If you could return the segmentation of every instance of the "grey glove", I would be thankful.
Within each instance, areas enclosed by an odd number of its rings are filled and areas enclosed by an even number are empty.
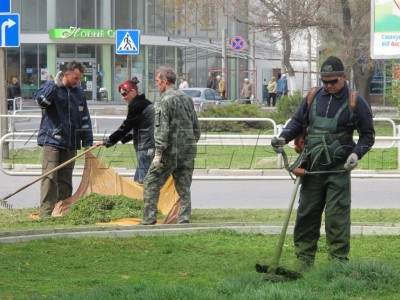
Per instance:
[[[271,141],[271,145],[274,151],[279,154],[280,152],[281,154],[284,150],[284,146],[286,145],[286,140],[282,137],[273,137]]]
[[[55,75],[55,77],[54,81],[57,86],[61,86],[62,84],[63,73],[64,72],[60,71]]]
[[[351,153],[347,159],[346,163],[344,164],[344,168],[349,171],[351,171],[357,167],[358,165],[358,155],[354,153]]]

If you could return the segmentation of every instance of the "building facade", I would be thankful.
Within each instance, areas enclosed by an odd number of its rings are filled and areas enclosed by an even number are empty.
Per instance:
[[[20,14],[20,48],[7,48],[6,73],[7,81],[16,76],[20,80],[23,97],[29,98],[46,79],[50,75],[54,76],[58,69],[59,64],[71,60],[82,61],[86,67],[86,72],[81,84],[85,91],[88,100],[121,101],[117,88],[120,83],[136,75],[140,81],[139,88],[154,102],[159,95],[155,89],[154,74],[159,66],[166,65],[174,68],[179,76],[184,76],[192,87],[205,87],[207,78],[207,73],[212,70],[226,75],[229,87],[228,92],[231,99],[236,99],[242,78],[248,77],[248,60],[245,54],[240,55],[232,52],[223,71],[221,51],[223,28],[226,28],[226,44],[233,36],[241,36],[248,40],[247,26],[216,15],[213,1],[207,1],[186,19],[181,17],[188,7],[170,7],[167,0],[11,0],[11,12]],[[140,47],[138,55],[116,55],[116,29],[140,29]]]

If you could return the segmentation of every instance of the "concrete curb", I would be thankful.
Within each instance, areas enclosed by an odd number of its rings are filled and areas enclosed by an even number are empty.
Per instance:
[[[233,231],[238,233],[251,234],[276,235],[281,233],[282,227],[282,223],[206,223],[204,224],[188,224],[176,225],[178,224],[145,226],[138,225],[120,226],[98,226],[90,227],[62,228],[35,230],[21,231],[0,232],[0,243],[15,243],[48,238],[60,238],[103,237],[107,238],[141,236],[170,235],[183,234],[193,234],[210,231]],[[351,232],[352,236],[389,235],[400,235],[400,224],[394,223],[354,223],[351,228]],[[293,235],[293,225],[289,225],[287,235]],[[321,230],[321,234],[325,234],[323,225]]]

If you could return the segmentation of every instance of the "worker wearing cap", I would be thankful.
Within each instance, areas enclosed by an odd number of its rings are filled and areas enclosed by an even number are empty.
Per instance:
[[[300,270],[306,270],[313,265],[318,245],[323,212],[325,211],[325,230],[330,260],[347,261],[350,250],[350,237],[351,183],[350,171],[357,167],[358,162],[373,146],[375,139],[372,114],[367,102],[359,94],[355,99],[356,105],[353,109],[349,104],[351,92],[346,82],[347,77],[342,61],[334,56],[330,56],[321,66],[320,78],[324,86],[317,91],[311,103],[307,104],[307,97],[304,98],[299,109],[277,139],[273,139],[271,143],[275,152],[281,152],[284,145],[300,134],[305,127],[307,131],[303,153],[304,157],[304,167],[310,174],[304,176],[300,192],[299,204],[294,231],[294,241],[295,253],[298,259]],[[356,144],[352,135],[356,129],[359,134],[359,139]]]

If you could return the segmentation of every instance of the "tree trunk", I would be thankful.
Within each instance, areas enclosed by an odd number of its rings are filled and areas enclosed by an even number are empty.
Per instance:
[[[375,65],[370,63],[366,63],[365,65],[359,64],[361,63],[355,63],[357,64],[353,64],[352,68],[354,77],[354,80],[355,86],[359,94],[366,99],[369,105],[371,107],[370,92],[371,81],[374,73]]]

